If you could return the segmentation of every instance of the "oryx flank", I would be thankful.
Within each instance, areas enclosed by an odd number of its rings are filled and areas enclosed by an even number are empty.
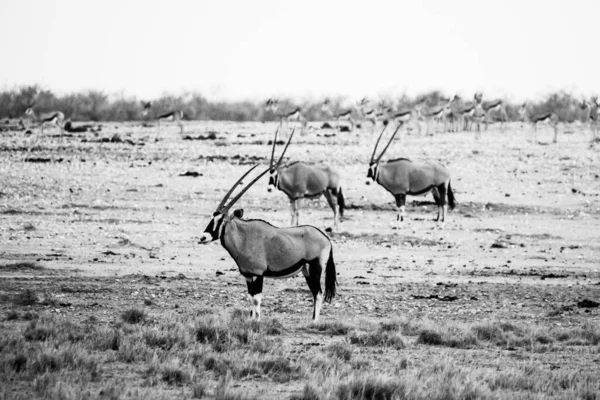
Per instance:
[[[181,121],[183,119],[184,115],[182,111],[178,109],[175,109],[160,115],[154,118],[157,122],[158,132],[160,135],[160,125],[161,121],[171,121],[176,122],[180,129],[180,134],[184,134],[184,129],[183,125]],[[146,103],[142,102],[143,108],[142,116],[147,116],[150,112],[152,105],[150,101]]]
[[[599,113],[598,111],[600,106],[598,103],[598,96],[592,97],[590,102],[584,100],[581,104],[581,109],[585,112],[583,120],[584,124],[589,126],[591,137],[590,146],[593,146],[596,140],[597,135],[598,131],[599,119]]]
[[[286,122],[286,131],[289,131],[289,122],[294,121],[299,122],[302,128],[301,135],[303,134],[308,122],[306,118],[302,114],[302,110],[300,107],[296,107],[291,111],[282,113],[278,113],[279,101],[277,98],[273,99],[269,98],[265,104],[265,109],[266,111],[274,113],[280,122],[280,127],[283,127],[283,123]]]
[[[532,143],[537,143],[537,132],[538,124],[545,123],[549,125],[553,128],[554,134],[553,139],[553,143],[557,143],[559,116],[553,111],[547,112],[542,114],[534,115],[528,107],[528,103],[526,102],[520,106],[519,113],[525,122],[532,125],[532,134],[531,139]]]
[[[286,151],[292,139],[293,131],[277,163],[275,163],[274,158],[275,148],[277,140],[277,130],[273,144],[270,165],[270,176],[268,190],[270,192],[275,188],[285,193],[289,198],[291,210],[291,225],[295,226],[299,224],[299,201],[304,198],[317,198],[323,194],[333,211],[334,229],[338,230],[340,215],[342,218],[345,205],[344,197],[342,191],[340,174],[329,166],[317,166],[301,162],[294,162],[284,166],[280,166]]]
[[[29,104],[24,114],[35,122],[40,123],[40,130],[42,135],[44,132],[44,125],[49,124],[57,126],[60,130],[62,135],[65,132],[63,127],[65,115],[60,111],[45,112],[39,115],[34,111],[35,102]]]
[[[242,220],[243,210],[235,210],[231,216],[228,211],[248,189],[271,169],[263,171],[241,191],[226,206],[225,203],[236,187],[256,166],[254,166],[239,179],[227,193],[217,208],[200,239],[200,243],[208,243],[218,239],[236,263],[240,272],[246,280],[248,291],[252,305],[251,316],[260,320],[260,309],[264,278],[287,278],[302,272],[314,298],[313,321],[318,320],[323,300],[329,302],[335,297],[337,281],[331,241],[323,232],[312,226],[303,226],[284,228],[278,228],[262,220]],[[325,291],[323,296],[321,286],[321,276],[325,268]]]
[[[331,109],[331,102],[329,98],[326,98],[323,102],[321,107],[322,111],[326,113],[330,116],[336,120],[336,129],[340,129],[340,121],[345,120],[349,122],[351,126],[350,127],[350,131],[353,131],[355,129],[356,125],[352,115],[353,110],[351,108],[342,110],[335,111],[334,113]]]
[[[399,129],[398,126],[386,146],[376,160],[375,156],[379,142],[385,130],[383,129],[375,145],[370,162],[367,176],[380,185],[394,196],[399,210],[397,221],[403,221],[405,216],[405,204],[407,195],[418,196],[431,192],[438,207],[437,221],[441,221],[442,227],[445,223],[446,211],[446,195],[451,210],[455,207],[455,198],[451,186],[450,172],[442,164],[418,163],[405,158],[394,159],[380,164],[380,160],[392,142]]]
[[[500,129],[503,131],[508,120],[508,116],[505,108],[503,100],[498,99],[491,101],[482,101],[484,95],[480,92],[475,93],[474,97],[477,103],[481,104],[481,108],[485,114],[484,123],[485,121],[485,130],[487,131],[491,118],[493,113],[498,113],[502,116]]]

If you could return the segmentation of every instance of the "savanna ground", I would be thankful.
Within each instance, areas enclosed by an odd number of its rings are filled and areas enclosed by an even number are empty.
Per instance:
[[[495,125],[476,143],[471,132],[418,137],[410,134],[390,147],[386,156],[439,161],[451,170],[458,206],[442,231],[432,220],[436,210],[430,198],[410,198],[407,220],[400,229],[392,229],[395,209],[391,195],[378,185],[365,185],[368,162],[376,136],[313,130],[296,138],[288,151],[289,159],[329,163],[343,172],[345,197],[349,206],[339,231],[331,233],[338,273],[339,295],[322,309],[321,323],[310,323],[312,300],[303,278],[265,281],[262,321],[249,321],[245,282],[220,242],[200,246],[197,241],[219,201],[232,184],[253,163],[267,164],[275,124],[186,122],[187,136],[214,138],[206,140],[182,140],[176,126],[163,127],[160,137],[154,128],[135,123],[103,125],[102,131],[73,134],[61,140],[53,129],[26,155],[31,136],[8,130],[2,136],[0,164],[0,398],[111,399],[215,398],[220,399],[353,399],[600,398],[600,189],[599,148],[588,148],[589,134],[579,126],[562,126],[558,144],[551,144],[551,131],[542,129],[540,145],[528,143],[529,131],[515,122],[502,134]],[[248,218],[262,218],[282,227],[289,223],[289,204],[283,192],[268,193],[266,177],[251,189],[238,204]],[[324,229],[332,225],[332,215],[323,198],[302,204],[300,220]]]

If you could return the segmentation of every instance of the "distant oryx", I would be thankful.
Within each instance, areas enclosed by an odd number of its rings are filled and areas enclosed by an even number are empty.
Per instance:
[[[343,217],[345,202],[342,191],[340,174],[329,166],[316,166],[301,162],[294,162],[284,166],[280,166],[286,151],[292,139],[294,131],[292,133],[277,163],[274,162],[274,156],[278,130],[276,131],[273,143],[270,165],[270,176],[268,190],[270,193],[273,188],[279,189],[287,195],[289,199],[291,208],[291,225],[295,226],[299,224],[299,217],[298,202],[303,198],[316,198],[323,194],[334,213],[334,229],[338,229],[340,216]]]
[[[295,121],[299,122],[302,128],[301,135],[303,134],[306,127],[308,123],[307,119],[302,115],[302,110],[300,107],[296,107],[291,111],[282,113],[278,113],[279,104],[279,100],[269,98],[265,104],[265,110],[268,111],[273,112],[280,121],[280,127],[283,128],[283,124],[285,121],[286,125],[285,130],[289,131],[289,121]]]
[[[451,186],[450,172],[442,164],[417,163],[405,158],[389,160],[385,163],[379,163],[385,152],[392,142],[400,127],[397,127],[390,140],[376,160],[375,156],[379,142],[385,130],[385,126],[376,143],[371,159],[367,176],[380,185],[394,196],[399,210],[397,221],[404,221],[406,195],[425,195],[431,192],[438,207],[437,221],[441,219],[442,227],[445,223],[446,209],[445,199],[447,194],[450,210],[455,208],[455,198]]]
[[[226,206],[225,203],[238,184],[258,165],[256,165],[244,174],[227,193],[217,208],[200,239],[200,243],[208,243],[219,238],[222,245],[235,261],[241,274],[245,277],[252,306],[251,317],[260,319],[260,309],[264,277],[273,278],[287,278],[302,272],[314,297],[313,320],[317,322],[323,300],[330,302],[335,297],[337,281],[331,241],[323,232],[312,226],[303,226],[284,228],[278,228],[262,220],[242,220],[243,210],[237,208],[231,216],[228,211],[248,189],[270,170],[269,168],[262,172],[241,191]],[[323,296],[321,286],[321,276],[325,268],[325,292]]]
[[[532,134],[531,139],[532,143],[537,143],[537,128],[539,123],[545,123],[549,125],[553,128],[554,134],[553,139],[553,143],[557,143],[558,129],[559,118],[557,114],[553,111],[548,112],[543,114],[533,115],[528,107],[528,103],[526,102],[520,106],[519,113],[525,122],[532,125]]]
[[[183,119],[184,115],[182,111],[178,109],[173,110],[168,112],[158,116],[158,117],[154,118],[157,122],[158,132],[160,135],[160,126],[161,120],[166,121],[173,121],[177,123],[180,128],[180,134],[184,134],[184,129],[183,125],[181,121]],[[147,116],[152,106],[151,102],[143,103],[143,110],[142,115]]]
[[[65,116],[61,111],[46,112],[39,115],[35,113],[33,107],[35,106],[35,102],[30,103],[25,111],[25,116],[29,117],[35,122],[39,123],[40,125],[41,134],[43,135],[44,129],[44,124],[49,124],[57,126],[60,130],[63,135],[65,133],[63,125]]]
[[[331,109],[331,102],[329,98],[326,98],[323,102],[321,107],[322,111],[326,113],[330,116],[335,119],[337,124],[335,129],[340,129],[340,121],[345,120],[349,122],[351,126],[350,127],[350,131],[353,131],[355,129],[356,125],[352,115],[353,110],[351,108],[342,110],[335,111],[334,113]]]

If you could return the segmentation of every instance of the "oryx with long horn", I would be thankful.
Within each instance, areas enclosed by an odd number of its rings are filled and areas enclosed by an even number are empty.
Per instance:
[[[260,219],[242,220],[243,209],[236,209],[231,216],[229,211],[245,192],[270,170],[270,167],[258,175],[225,206],[227,200],[237,186],[257,165],[255,165],[240,178],[230,189],[220,203],[200,239],[200,243],[207,243],[220,239],[222,245],[235,261],[241,274],[245,277],[252,306],[251,317],[260,319],[260,309],[264,278],[287,278],[302,272],[314,298],[313,321],[318,320],[323,300],[330,302],[335,297],[337,281],[331,241],[323,232],[312,226],[303,226],[284,228],[278,228]],[[321,285],[321,276],[325,269],[325,291],[323,295]]]
[[[299,225],[299,215],[298,202],[304,198],[317,198],[323,194],[333,211],[334,229],[338,230],[340,217],[343,217],[345,201],[342,191],[340,173],[328,166],[317,166],[302,162],[294,162],[281,167],[281,163],[294,134],[294,129],[287,143],[276,164],[274,157],[278,131],[277,129],[273,143],[270,162],[270,177],[268,187],[269,193],[275,188],[285,193],[289,198],[291,210],[291,226]]]
[[[394,196],[399,209],[397,221],[403,221],[405,216],[405,204],[407,195],[415,196],[424,195],[431,192],[438,207],[437,222],[441,219],[442,227],[445,223],[446,211],[446,195],[451,210],[455,208],[455,198],[452,190],[450,174],[446,167],[437,163],[417,163],[405,158],[394,159],[380,164],[380,160],[392,142],[400,127],[396,128],[387,145],[375,160],[375,156],[379,142],[385,131],[385,126],[376,143],[371,158],[367,178],[371,178]]]

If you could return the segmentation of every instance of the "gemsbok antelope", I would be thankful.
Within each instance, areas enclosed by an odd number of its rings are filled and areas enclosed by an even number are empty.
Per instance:
[[[527,101],[520,106],[519,113],[525,122],[532,125],[532,134],[531,139],[532,143],[537,143],[537,132],[538,124],[545,123],[549,125],[553,128],[554,134],[553,139],[553,143],[557,143],[559,118],[557,114],[553,111],[547,112],[542,114],[534,115],[529,108]]]
[[[157,122],[158,132],[160,135],[160,125],[161,121],[171,121],[176,122],[180,129],[180,134],[184,134],[184,127],[181,121],[183,119],[184,115],[182,111],[178,109],[175,109],[160,115],[154,118]],[[152,106],[151,102],[146,102],[148,103],[143,103],[143,110],[142,115],[147,116],[150,111]]]
[[[270,161],[270,176],[268,186],[269,193],[275,188],[285,193],[289,198],[291,210],[291,226],[299,225],[299,209],[298,204],[302,198],[317,198],[323,195],[333,211],[334,229],[338,230],[340,217],[343,217],[345,201],[342,191],[340,175],[337,171],[328,166],[317,166],[301,162],[294,162],[284,166],[280,166],[287,149],[292,139],[293,131],[276,164],[274,158],[278,130],[276,131]]]
[[[503,100],[498,99],[491,101],[483,101],[483,93],[479,92],[475,94],[475,100],[482,105],[480,106],[485,114],[484,124],[485,122],[485,130],[487,131],[493,113],[499,113],[501,117],[501,123],[500,130],[504,132],[505,125],[508,121],[508,115],[505,108]]]
[[[314,298],[313,321],[318,320],[323,300],[329,303],[335,297],[337,281],[331,241],[323,232],[311,225],[283,228],[276,227],[261,219],[243,219],[243,209],[236,209],[231,216],[229,211],[242,195],[264,175],[269,172],[270,167],[263,171],[242,190],[225,206],[226,202],[236,187],[257,165],[255,165],[240,178],[227,193],[218,206],[200,239],[201,245],[218,239],[236,263],[241,274],[246,280],[248,292],[252,306],[251,313],[252,318],[260,319],[260,310],[264,278],[284,278],[296,276],[301,270]],[[325,268],[325,291],[323,296],[321,285],[321,276]]]
[[[350,125],[350,131],[354,131],[356,124],[352,116],[353,111],[351,108],[342,110],[339,110],[335,112],[331,110],[331,102],[329,98],[326,98],[323,102],[321,107],[322,111],[326,113],[331,117],[336,120],[336,129],[340,129],[340,121],[343,120],[348,121]]]
[[[388,143],[379,156],[375,159],[377,148],[385,130],[385,126],[376,143],[370,160],[367,178],[371,178],[394,196],[398,209],[397,222],[404,222],[406,195],[417,196],[425,195],[431,191],[438,209],[436,221],[441,221],[441,226],[444,227],[446,216],[446,195],[451,210],[455,208],[455,199],[451,184],[450,173],[446,167],[437,163],[417,163],[405,158],[394,159],[380,164],[380,160],[392,142],[400,127],[396,128]]]
[[[302,135],[308,123],[307,119],[302,115],[302,110],[300,107],[296,107],[291,111],[282,113],[278,113],[279,103],[279,99],[268,99],[265,105],[265,110],[274,113],[277,118],[280,122],[280,127],[284,128],[283,127],[283,123],[286,123],[285,131],[289,131],[289,125],[290,121],[294,121],[300,124],[302,129],[301,134]]]
[[[65,115],[60,111],[56,111],[41,113],[39,116],[34,110],[35,102],[30,103],[25,111],[25,116],[31,118],[35,122],[40,123],[40,129],[42,136],[44,132],[44,125],[49,124],[54,125],[60,129],[62,135],[65,133],[64,128],[64,123]]]
[[[581,109],[585,111],[583,122],[589,126],[591,137],[590,146],[593,146],[596,140],[598,131],[599,119],[599,114],[598,110],[600,106],[598,103],[598,97],[591,97],[591,101],[584,100],[581,104]]]

